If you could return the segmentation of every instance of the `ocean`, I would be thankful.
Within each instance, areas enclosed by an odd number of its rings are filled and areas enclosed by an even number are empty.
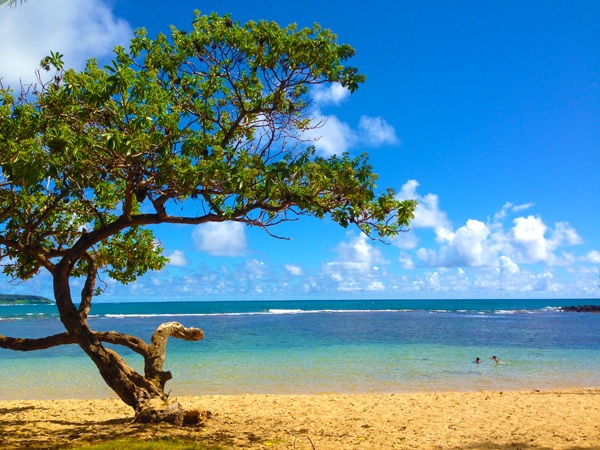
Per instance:
[[[196,342],[169,339],[165,370],[172,370],[174,377],[165,388],[173,396],[254,393],[396,393],[409,392],[554,389],[600,387],[600,314],[561,312],[558,307],[594,302],[589,300],[554,300],[435,300],[221,301],[96,303],[92,308],[90,322],[93,329],[100,331],[114,330],[132,334],[147,340],[160,323],[174,321],[203,329],[206,339]],[[0,400],[114,397],[87,356],[75,344],[36,352],[17,352],[0,349]],[[0,334],[13,337],[38,337],[63,331],[55,305],[0,306]],[[142,371],[142,359],[127,349],[118,350],[135,369]],[[488,357],[497,355],[505,364],[496,364]],[[473,363],[476,357],[483,359],[480,364]]]

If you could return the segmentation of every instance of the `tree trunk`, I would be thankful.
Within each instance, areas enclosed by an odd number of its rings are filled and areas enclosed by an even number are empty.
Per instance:
[[[200,419],[197,412],[187,415],[179,403],[169,398],[164,392],[165,383],[172,377],[170,372],[162,372],[167,340],[170,335],[188,340],[198,340],[203,338],[202,330],[192,328],[187,329],[175,322],[167,323],[160,326],[153,336],[151,345],[139,351],[145,359],[145,376],[138,374],[114,351],[103,346],[99,336],[90,329],[86,316],[78,312],[71,299],[68,275],[54,274],[54,293],[61,320],[67,331],[95,364],[107,385],[128,405],[134,409],[136,422],[152,423],[165,421],[180,425],[187,421]],[[139,347],[139,339],[135,342]]]

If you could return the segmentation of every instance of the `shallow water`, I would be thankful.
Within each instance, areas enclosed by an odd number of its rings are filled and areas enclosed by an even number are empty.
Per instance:
[[[91,323],[94,329],[123,331],[148,339],[158,324],[172,320],[204,329],[205,339],[199,342],[169,341],[165,369],[173,371],[174,377],[166,386],[173,396],[245,393],[397,392],[492,389],[496,390],[600,387],[600,314],[560,313],[555,306],[582,303],[570,301],[470,301],[320,302],[219,302],[100,304],[94,307]],[[87,398],[113,396],[100,378],[95,367],[76,345],[25,353],[0,350],[0,399]],[[53,306],[0,307],[0,334],[18,337],[40,336],[63,331]],[[140,371],[142,360],[127,350],[118,350]],[[487,358],[492,355],[498,355],[506,364],[497,365]],[[472,363],[477,355],[484,361],[480,364]]]

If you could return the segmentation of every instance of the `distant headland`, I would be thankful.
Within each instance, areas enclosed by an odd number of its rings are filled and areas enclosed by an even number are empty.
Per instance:
[[[559,308],[563,311],[570,312],[583,312],[596,313],[600,313],[600,305],[580,305],[578,306],[570,306]]]
[[[0,305],[17,305],[40,304],[54,304],[55,302],[44,297],[33,295],[20,295],[4,294],[0,294]]]

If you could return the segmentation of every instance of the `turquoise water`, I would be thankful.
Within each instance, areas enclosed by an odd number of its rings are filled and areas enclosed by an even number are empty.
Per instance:
[[[468,391],[487,389],[501,390],[600,387],[600,314],[562,313],[556,307],[590,302],[567,300],[469,300],[397,301],[193,302],[96,304],[89,319],[94,329],[126,332],[148,339],[160,323],[173,320],[204,329],[205,339],[199,343],[170,339],[165,368],[175,375],[166,387],[174,396],[189,395],[249,393],[400,392],[454,390]],[[0,399],[89,398],[112,396],[101,380],[95,367],[76,345],[25,353],[0,350]],[[63,331],[54,306],[0,306],[0,334],[18,337],[42,336]],[[118,350],[139,371],[142,366],[141,358],[127,350]],[[506,363],[498,366],[487,358],[495,354]],[[477,356],[483,359],[482,365],[472,363]]]

